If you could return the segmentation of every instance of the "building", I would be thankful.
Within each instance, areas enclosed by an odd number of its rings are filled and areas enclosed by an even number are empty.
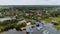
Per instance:
[[[21,23],[26,23],[26,20],[23,18],[19,18],[21,19],[17,19],[18,24]]]

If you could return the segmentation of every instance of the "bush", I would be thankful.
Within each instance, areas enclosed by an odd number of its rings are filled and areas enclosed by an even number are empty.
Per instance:
[[[16,23],[16,20],[7,20],[3,22],[0,22],[0,25],[6,26],[4,25],[12,24]]]
[[[16,24],[16,28],[15,26],[16,30],[22,30],[19,28],[27,26],[26,25],[26,23],[22,23],[17,25]]]
[[[25,27],[26,25],[26,23],[21,23],[16,26]]]
[[[32,25],[36,24],[32,22],[31,22]]]

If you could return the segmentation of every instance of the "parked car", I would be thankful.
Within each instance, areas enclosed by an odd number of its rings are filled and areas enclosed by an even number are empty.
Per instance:
[[[39,31],[44,28],[42,27],[37,27],[35,28]]]
[[[48,34],[51,33],[47,30],[44,30],[43,33],[44,34]]]

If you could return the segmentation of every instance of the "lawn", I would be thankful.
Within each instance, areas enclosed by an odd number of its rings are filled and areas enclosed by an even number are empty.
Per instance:
[[[4,26],[0,26],[0,33],[4,28]]]
[[[54,25],[52,26],[58,30],[60,30],[60,25]]]
[[[60,21],[60,20],[59,16],[58,18],[54,17],[56,18],[50,18],[43,20],[47,23],[49,23],[53,20]]]
[[[48,23],[49,23],[53,20],[60,21],[60,18],[58,16],[57,18],[53,18],[45,19],[45,22]],[[58,30],[60,30],[60,25],[54,25],[52,26]],[[60,23],[59,22],[59,24],[60,24]]]

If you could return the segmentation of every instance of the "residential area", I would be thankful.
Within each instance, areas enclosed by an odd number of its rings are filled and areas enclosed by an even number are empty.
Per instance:
[[[0,34],[60,34],[60,6],[15,6],[11,5],[13,6],[0,6]]]

